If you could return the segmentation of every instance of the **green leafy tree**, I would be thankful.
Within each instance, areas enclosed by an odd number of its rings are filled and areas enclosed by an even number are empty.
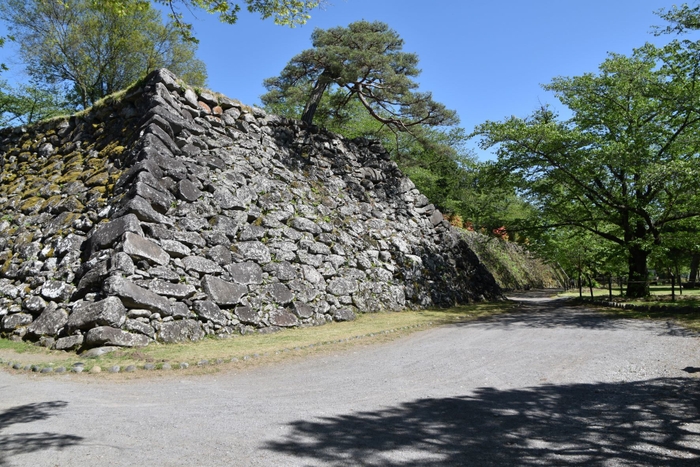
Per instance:
[[[648,44],[634,52],[632,56],[611,55],[600,67],[600,72],[571,78],[557,78],[544,88],[552,91],[574,114],[569,121],[561,121],[549,108],[542,108],[526,119],[511,118],[502,122],[487,122],[477,127],[484,148],[497,147],[499,168],[518,176],[520,189],[553,225],[572,226],[589,232],[623,247],[627,254],[629,280],[628,297],[647,296],[648,257],[654,246],[662,242],[664,233],[685,220],[700,216],[700,137],[700,44],[674,41],[665,47],[657,48]]]
[[[13,87],[8,86],[5,81],[0,80],[0,127],[19,124],[30,124],[57,115],[66,113],[69,109],[69,105],[63,98],[62,94],[55,89],[40,86],[32,84],[24,84]]]
[[[181,12],[181,8],[191,11],[202,10],[208,13],[217,14],[222,22],[229,24],[236,23],[242,5],[226,0],[90,0],[96,4],[101,4],[112,9],[116,14],[128,15],[140,10],[148,9],[153,4],[165,5],[170,11],[170,16],[174,21],[183,39],[189,42],[198,42],[192,31],[192,24],[184,21],[184,16]],[[252,13],[259,13],[262,19],[272,18],[275,24],[292,27],[305,24],[310,17],[310,11],[322,4],[322,0],[244,0],[247,10]]]
[[[20,54],[31,77],[41,86],[66,86],[69,100],[77,106],[85,108],[101,98],[125,87],[154,69],[167,67],[191,84],[202,85],[207,77],[204,64],[195,58],[195,45],[184,41],[174,25],[164,25],[159,12],[146,5],[124,12],[117,11],[113,5],[88,0],[5,0],[0,5],[0,15],[20,46]]]
[[[304,51],[291,59],[278,77],[267,79],[264,83],[269,92],[260,97],[265,105],[276,105],[287,100],[298,102],[300,94],[306,96],[300,119],[308,124],[312,123],[316,112],[327,90],[335,88],[329,103],[331,108],[340,109],[356,99],[372,117],[395,132],[407,131],[413,127],[455,125],[458,121],[455,112],[434,101],[430,93],[417,91],[418,85],[412,78],[419,74],[418,58],[415,54],[402,52],[403,41],[397,33],[381,22],[357,21],[346,28],[338,27],[326,30],[316,29],[312,35],[313,48]]]

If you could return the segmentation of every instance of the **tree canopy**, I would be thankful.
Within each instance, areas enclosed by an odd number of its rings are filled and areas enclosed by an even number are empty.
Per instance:
[[[5,0],[0,5],[0,16],[20,46],[20,54],[29,75],[39,86],[66,86],[68,102],[84,108],[101,98],[125,87],[154,69],[166,66],[190,84],[203,85],[206,78],[205,64],[195,58],[195,45],[184,40],[172,24],[163,24],[160,14],[147,4],[127,11],[116,11],[114,4],[85,0]]]
[[[406,131],[415,126],[439,126],[456,124],[458,120],[455,112],[434,101],[430,92],[418,92],[418,85],[412,78],[420,73],[417,54],[402,52],[403,41],[396,32],[381,22],[358,21],[346,27],[337,27],[326,30],[316,29],[312,35],[313,49],[308,49],[293,57],[278,77],[267,79],[264,83],[269,92],[261,97],[264,104],[272,106],[288,101],[305,103],[301,119],[308,124],[312,123],[316,111],[328,88],[332,88],[330,107],[338,111],[354,100],[358,101],[373,118],[395,131]]]
[[[562,120],[546,106],[524,119],[513,117],[501,122],[484,122],[474,132],[482,137],[483,148],[497,147],[499,169],[518,176],[518,187],[541,212],[539,227],[574,226],[623,247],[627,254],[629,275],[628,296],[637,297],[648,294],[647,259],[654,247],[661,244],[665,233],[700,215],[700,137],[700,44],[688,41],[674,41],[660,49],[648,44],[634,52],[630,57],[613,54],[601,65],[598,75],[590,73],[572,78],[557,78],[544,88],[552,91],[574,114],[570,120]]]
[[[241,9],[240,3],[236,3],[226,0],[90,0],[94,3],[101,4],[110,8],[116,13],[124,15],[132,14],[137,11],[150,8],[150,4],[158,4],[166,6],[170,11],[170,16],[174,21],[183,38],[190,42],[198,42],[192,31],[192,24],[184,21],[184,17],[181,12],[181,8],[188,10],[202,10],[211,14],[217,14],[222,22],[233,25],[238,19],[238,15]],[[323,0],[244,0],[247,10],[252,13],[259,13],[262,19],[273,18],[275,24],[293,27],[297,25],[303,25],[310,17],[309,12],[321,4]]]

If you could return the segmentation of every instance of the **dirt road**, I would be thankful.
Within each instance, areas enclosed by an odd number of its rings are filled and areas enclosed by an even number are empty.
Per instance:
[[[262,466],[373,465],[392,466],[519,465],[656,466],[661,465],[700,466],[700,338],[666,322],[646,322],[608,319],[560,300],[522,297],[518,312],[480,321],[428,330],[388,343],[243,371],[184,377],[176,375],[116,383],[83,375],[69,376],[13,375],[0,371],[0,466],[195,466]]]

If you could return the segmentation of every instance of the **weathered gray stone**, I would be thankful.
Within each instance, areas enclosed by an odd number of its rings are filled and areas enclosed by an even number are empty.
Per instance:
[[[299,322],[296,316],[291,313],[287,311],[282,309],[270,311],[269,317],[269,321],[272,326],[287,327],[291,327],[298,326]]]
[[[196,293],[195,287],[189,284],[179,283],[173,283],[157,279],[150,282],[149,286],[149,290],[159,295],[169,297],[173,297],[177,299],[182,299],[190,297]]]
[[[146,200],[159,213],[164,214],[167,212],[174,200],[174,197],[166,191],[162,191],[149,184],[141,182],[136,182],[132,187],[129,194],[133,196],[139,196]]]
[[[309,232],[313,234],[320,234],[322,231],[320,227],[313,221],[309,219],[302,217],[295,217],[291,219],[290,224],[291,227],[299,231],[305,232]]]
[[[123,247],[123,252],[136,259],[144,259],[151,263],[154,263],[160,265],[167,265],[170,260],[170,255],[159,246],[153,242],[137,234],[126,232]]]
[[[303,265],[302,268],[304,279],[314,285],[319,285],[324,283],[324,277],[316,270],[317,269],[307,265]]]
[[[209,249],[207,253],[207,257],[218,264],[222,266],[228,265],[232,263],[232,258],[231,251],[226,247],[222,245],[216,245]]]
[[[191,249],[182,243],[178,241],[174,240],[161,240],[161,245],[162,249],[172,257],[178,258],[182,258],[191,255]]]
[[[253,325],[258,325],[260,322],[260,318],[257,312],[248,306],[237,306],[234,312],[236,316],[237,316],[241,323]]]
[[[327,292],[337,296],[350,295],[358,290],[358,285],[357,280],[345,278],[338,278],[330,281],[327,286]]]
[[[245,241],[258,240],[264,237],[267,231],[264,227],[252,225],[247,225],[240,231],[239,236],[240,241]]]
[[[210,298],[214,302],[220,306],[232,306],[238,304],[240,300],[249,290],[243,285],[230,283],[209,275],[206,275],[202,281],[202,287],[204,291]]]
[[[126,321],[126,309],[117,297],[107,297],[106,299],[96,302],[87,302],[81,301],[76,303],[66,322],[66,328],[71,332],[74,330],[83,330],[98,326],[106,326],[119,327]]]
[[[116,276],[111,276],[105,283],[104,291],[109,295],[115,295],[120,298],[122,302],[126,307],[133,308],[144,308],[156,312],[166,316],[170,314],[171,310],[170,302],[165,298],[141,287],[126,279]]]
[[[75,350],[81,346],[84,338],[82,334],[75,335],[59,338],[56,342],[54,348],[57,350],[62,350],[66,351],[71,350]]]
[[[242,255],[244,259],[254,261],[262,264],[269,263],[271,260],[269,249],[261,242],[257,241],[249,241],[247,242],[240,242],[237,244],[238,252]]]
[[[202,257],[196,256],[189,256],[182,259],[186,271],[193,271],[197,272],[201,274],[206,274],[223,273],[224,271],[219,265],[212,261]]]
[[[115,272],[119,271],[128,276],[134,274],[135,270],[135,266],[133,261],[131,257],[127,254],[123,252],[118,252],[108,259],[108,270],[111,272]]]
[[[126,347],[140,347],[147,346],[151,340],[147,336],[138,334],[133,334],[129,332],[106,326],[101,326],[90,329],[85,336],[85,347],[111,346]]]
[[[333,321],[352,321],[356,319],[356,316],[354,312],[348,308],[342,308],[332,311]]]
[[[36,336],[56,336],[66,324],[68,320],[68,313],[63,309],[59,309],[55,303],[50,303],[45,309],[40,316],[29,325],[27,329],[27,332]]]
[[[291,311],[298,317],[303,319],[313,317],[314,309],[306,303],[301,301],[297,301],[293,303]]]
[[[206,241],[202,237],[201,235],[195,232],[181,231],[177,231],[173,233],[174,239],[187,245],[190,247],[203,247],[206,245]]]
[[[41,288],[40,293],[42,297],[48,300],[59,302],[67,300],[71,295],[75,289],[75,287],[62,281],[51,280],[44,283]]]
[[[184,320],[179,320],[161,323],[160,331],[157,334],[157,340],[166,343],[176,343],[201,340],[205,335],[200,323],[198,321],[190,319],[182,319]]]
[[[22,303],[22,308],[30,313],[34,315],[38,315],[46,308],[47,302],[42,298],[38,296],[31,296],[24,299]]]
[[[88,240],[88,244],[85,251],[91,252],[109,247],[116,241],[121,238],[124,233],[131,232],[141,235],[144,235],[138,219],[134,214],[127,214],[122,217],[112,220],[106,224],[102,224]]]
[[[435,210],[432,214],[430,218],[430,221],[434,227],[441,223],[444,219],[444,218],[441,212],[437,210]]]
[[[281,281],[287,281],[295,279],[300,275],[297,270],[290,262],[285,261],[278,263],[273,263],[271,271],[273,275],[277,277]]]
[[[186,304],[182,302],[176,302],[171,304],[171,314],[174,319],[187,319],[197,317],[190,310]]]
[[[3,317],[1,322],[3,331],[13,331],[19,328],[27,325],[31,323],[33,319],[32,315],[25,313],[14,313]]]
[[[197,188],[195,184],[188,180],[181,180],[178,184],[178,197],[183,200],[189,202],[193,202],[200,198],[203,193]]]
[[[256,285],[262,283],[262,270],[260,266],[253,262],[246,262],[244,263],[239,263],[231,265],[226,268],[234,282],[243,285]]]
[[[156,338],[155,337],[155,331],[153,327],[149,324],[133,319],[127,319],[124,325],[124,327],[127,331],[136,332],[147,336],[152,339]]]
[[[290,303],[294,297],[293,293],[289,289],[287,286],[281,283],[277,282],[278,283],[273,283],[266,286],[267,292],[274,302],[283,305]]]
[[[172,226],[173,224],[169,218],[158,212],[154,209],[149,202],[140,196],[135,196],[129,200],[119,212],[126,214],[128,213],[133,214],[141,221],[146,222],[152,222]]]
[[[225,327],[228,324],[229,318],[214,302],[207,300],[203,301],[198,301],[193,304],[196,312],[199,317]]]

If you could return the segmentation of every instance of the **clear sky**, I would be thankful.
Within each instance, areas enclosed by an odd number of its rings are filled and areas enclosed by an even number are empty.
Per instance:
[[[232,26],[219,23],[215,17],[198,11],[196,17],[188,16],[200,41],[198,57],[206,63],[209,76],[207,87],[248,104],[257,104],[264,90],[262,80],[279,73],[291,57],[309,46],[312,29],[346,25],[357,20],[384,21],[405,40],[404,50],[418,54],[423,72],[418,78],[422,90],[432,92],[436,100],[457,111],[467,132],[485,120],[500,120],[511,115],[526,117],[541,104],[556,104],[556,99],[539,86],[557,76],[572,76],[595,71],[609,52],[627,54],[647,41],[666,42],[669,37],[655,38],[650,32],[651,26],[663,23],[653,12],[680,2],[667,0],[328,0],[326,8],[312,12],[312,18],[305,26],[292,29],[275,25],[270,21],[261,21],[258,16],[242,12],[238,23]],[[488,154],[479,152],[480,158],[488,158]]]

